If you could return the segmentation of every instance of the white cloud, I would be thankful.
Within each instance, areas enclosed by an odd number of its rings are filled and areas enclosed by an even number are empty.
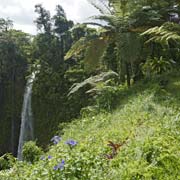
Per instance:
[[[98,13],[98,11],[85,0],[0,0],[0,17],[3,18],[7,18],[7,17],[13,20],[14,22],[14,27],[18,29],[20,29],[26,32],[34,34],[36,33],[36,28],[32,21],[34,21],[36,17],[36,13],[34,12],[34,8],[35,4],[39,4],[39,3],[43,4],[43,6],[53,14],[55,9],[55,6],[58,4],[62,5],[67,15],[67,18],[72,20],[76,22],[81,22],[85,21],[89,17]]]

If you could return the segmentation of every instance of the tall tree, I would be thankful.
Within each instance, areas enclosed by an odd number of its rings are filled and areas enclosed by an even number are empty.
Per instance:
[[[56,13],[53,17],[54,25],[54,31],[58,36],[60,40],[61,46],[61,51],[62,57],[60,58],[64,59],[64,54],[70,47],[72,43],[71,33],[68,32],[68,30],[72,28],[73,24],[73,21],[71,21],[67,20],[67,18],[64,10],[61,5],[57,5],[56,8]]]
[[[115,42],[116,46],[117,47],[113,49],[116,51],[117,64],[120,76],[121,82],[124,82],[126,78],[128,86],[130,85],[130,79],[132,75],[137,76],[133,73],[138,71],[133,69],[135,67],[139,68],[140,62],[136,60],[138,60],[141,49],[142,43],[139,39],[140,39],[139,33],[144,31],[151,27],[158,25],[159,26],[163,24],[164,22],[168,21],[171,14],[172,13],[178,12],[179,1],[168,1],[168,2],[164,0],[158,1],[153,0],[149,1],[139,0],[135,1],[127,0],[119,0],[121,1],[113,0],[89,0],[93,6],[99,10],[101,14],[100,16],[95,16],[94,18],[105,22],[104,24],[100,23],[89,23],[92,24],[97,25],[101,27],[106,30],[106,35],[110,41],[109,43]]]
[[[13,27],[13,21],[9,19],[0,18],[0,32],[4,32],[5,31],[6,32]]]
[[[51,25],[52,27],[51,21],[50,12],[43,8],[44,7],[40,4],[36,4],[38,5],[35,5],[35,12],[39,14],[39,16],[35,21],[35,22],[37,26],[38,30],[44,30],[44,32],[50,34],[51,30]]]

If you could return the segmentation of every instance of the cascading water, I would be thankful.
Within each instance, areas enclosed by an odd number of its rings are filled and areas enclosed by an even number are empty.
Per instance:
[[[19,139],[18,152],[17,156],[18,160],[22,160],[23,159],[22,154],[22,150],[23,146],[26,141],[33,140],[34,133],[33,130],[33,124],[32,109],[31,104],[32,90],[33,82],[35,78],[36,73],[34,72],[29,78],[27,82],[25,91],[24,95],[24,99],[23,104],[21,116],[21,123],[20,134]]]

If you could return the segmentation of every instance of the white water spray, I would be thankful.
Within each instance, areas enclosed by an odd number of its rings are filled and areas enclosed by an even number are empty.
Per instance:
[[[34,136],[33,124],[32,109],[31,105],[32,91],[33,82],[35,78],[36,73],[34,72],[29,78],[27,82],[25,91],[24,95],[24,99],[23,104],[21,116],[21,123],[20,134],[19,139],[18,152],[17,156],[18,160],[22,160],[23,159],[22,154],[22,149],[25,142],[28,141],[33,140]]]

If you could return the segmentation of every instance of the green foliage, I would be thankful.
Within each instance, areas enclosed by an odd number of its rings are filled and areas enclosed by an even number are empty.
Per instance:
[[[120,178],[125,179],[179,179],[180,175],[180,162],[179,149],[180,141],[178,137],[179,133],[179,95],[180,85],[178,75],[168,78],[169,82],[165,89],[161,89],[157,81],[152,81],[146,84],[143,82],[129,89],[121,89],[120,96],[116,98],[122,105],[112,113],[100,113],[94,117],[90,115],[68,124],[64,128],[64,134],[61,141],[56,145],[51,146],[43,159],[33,164],[27,164],[24,162],[20,164],[17,161],[11,171],[4,171],[0,172],[0,179],[20,180],[27,179],[58,179],[80,179],[85,180],[89,179],[96,180],[115,180]],[[111,160],[105,156],[112,151],[108,145],[108,141],[112,141],[116,144],[122,144],[117,152],[117,155]],[[72,149],[65,143],[70,137],[77,141],[77,145]],[[64,164],[61,169],[55,170],[54,167],[60,163],[62,166],[62,160],[64,160]]]
[[[43,152],[36,144],[36,142],[30,141],[29,141],[24,144],[22,152],[23,156],[23,160],[31,163],[34,163],[40,159],[40,157],[43,153]]]
[[[140,10],[144,9],[144,11],[149,11],[147,10],[154,11],[157,15],[159,14],[161,15],[161,19],[164,21],[168,20],[166,19],[168,15],[169,12],[177,12],[177,11],[179,8],[179,6],[176,7],[178,8],[172,8],[177,5],[179,5],[179,1],[177,0],[169,0],[171,1],[161,0],[158,1],[154,0],[147,0],[149,1],[139,0],[134,1],[128,0],[119,0],[121,1],[115,0],[109,0],[110,5],[112,6],[119,15],[119,16],[123,16],[122,15],[126,17],[130,16],[138,11],[142,11]],[[151,16],[150,17],[151,19]]]
[[[169,46],[171,42],[176,43],[180,41],[180,33],[179,35],[180,26],[174,23],[168,23],[170,22],[166,23],[159,27],[154,27],[149,29],[140,35],[146,36],[144,35],[148,35],[149,37],[149,39],[145,42],[148,43],[153,42],[160,43],[160,44]]]
[[[118,72],[118,66],[117,59],[116,46],[115,42],[112,42],[108,44],[106,50],[105,50],[103,55],[102,58],[102,63],[104,64],[105,68],[105,69],[109,70],[109,69],[115,72]]]
[[[8,19],[0,18],[0,32],[6,32],[13,27],[13,21],[7,18]]]
[[[56,16],[55,14],[53,18],[55,27],[54,31],[60,36],[65,32],[69,30],[73,25],[73,23],[74,22],[70,21],[67,20],[65,12],[61,5],[57,5],[56,8]]]
[[[50,137],[56,132],[58,124],[61,122],[70,120],[72,117],[76,116],[80,112],[72,113],[70,109],[67,100],[67,92],[72,82],[72,78],[75,82],[79,77],[69,77],[66,72],[71,65],[64,62],[64,57],[65,53],[71,45],[73,40],[71,34],[69,30],[72,26],[74,22],[66,20],[66,15],[62,7],[59,5],[56,6],[56,13],[52,19],[48,11],[44,9],[41,5],[36,5],[36,12],[38,13],[38,17],[36,21],[37,27],[44,30],[44,32],[39,34],[34,38],[32,43],[33,47],[32,55],[33,63],[40,67],[40,71],[37,75],[36,81],[34,82],[33,91],[33,98],[32,105],[35,122],[35,133],[38,140],[42,146],[47,144]],[[44,136],[45,133],[48,136]]]
[[[129,76],[135,75],[133,71],[133,68],[135,65],[140,63],[139,60],[140,54],[142,51],[142,46],[141,41],[137,33],[127,32],[123,33],[120,33],[118,37],[117,38],[118,41],[116,42],[117,44],[117,54],[119,65],[120,77],[123,83],[126,75],[128,81],[128,76]],[[130,81],[130,76],[129,78]]]
[[[77,41],[71,48],[67,53],[65,57],[65,61],[66,60],[70,58],[74,55],[78,55],[82,50],[82,49],[86,47],[86,39],[87,38],[83,37]]]
[[[86,49],[84,61],[85,65],[85,70],[88,72],[92,72],[101,67],[101,65],[100,60],[107,45],[106,40],[102,38],[98,39],[90,41],[89,40],[90,45],[86,47],[88,49]]]
[[[76,42],[75,42],[71,48],[67,53],[65,57],[65,60],[67,60],[73,57],[75,57],[84,52],[84,58],[83,58],[85,70],[86,71],[90,73],[90,72],[94,72],[97,68],[101,67],[100,59],[102,56],[105,49],[107,45],[106,39],[100,38],[96,35],[92,35],[92,36],[83,37],[81,38]]]
[[[96,89],[96,94],[98,94],[94,97],[96,100],[97,105],[100,110],[112,111],[112,110],[116,108],[119,103],[119,101],[117,100],[121,93],[121,91],[124,87],[113,86],[107,85],[102,85],[104,84],[97,86]]]
[[[75,83],[83,81],[86,77],[87,75],[86,76],[87,72],[82,68],[82,70],[79,66],[79,68],[75,67],[77,68],[69,68],[65,73],[65,78],[69,80],[71,83]]]
[[[52,27],[51,21],[50,12],[48,11],[44,8],[43,7],[41,4],[37,4],[36,6],[35,4],[35,12],[38,13],[39,17],[35,20],[35,22],[37,25],[38,30],[42,30],[43,29],[45,33],[48,33],[49,34],[51,30],[51,25]]]
[[[40,66],[40,71],[34,83],[33,92],[33,106],[35,135],[42,146],[47,148],[50,138],[57,130],[58,125],[62,128],[62,122],[66,122],[66,126],[57,134],[63,134],[62,141],[56,145],[50,146],[44,158],[40,160],[40,155],[44,152],[33,142],[28,142],[23,149],[24,162],[15,162],[10,170],[0,172],[0,179],[26,180],[31,179],[56,179],[108,180],[123,179],[180,179],[179,134],[179,80],[163,79],[160,75],[172,71],[173,63],[172,59],[177,61],[179,52],[179,25],[174,23],[165,23],[169,18],[170,13],[179,12],[179,1],[151,0],[145,1],[115,0],[103,1],[90,1],[102,14],[93,18],[105,22],[105,24],[93,22],[89,24],[99,25],[102,29],[96,30],[83,25],[77,25],[72,28],[74,22],[66,20],[66,14],[61,6],[57,5],[55,17],[51,18],[50,13],[40,5],[36,5],[35,10],[38,14],[36,22],[38,29],[44,31],[31,40],[31,36],[21,32],[13,30],[6,32],[9,27],[4,20],[0,19],[0,47],[0,85],[8,84],[8,87],[0,89],[0,102],[4,102],[3,93],[10,89],[8,98],[7,109],[0,108],[0,117],[8,114],[5,122],[7,127],[16,127],[14,118],[16,114],[14,108],[17,104],[14,99],[19,83],[24,77],[27,61],[31,63],[32,70]],[[143,82],[129,90],[125,85],[117,85],[120,79],[121,83],[127,81],[127,85],[131,86],[131,80],[142,69],[145,75],[156,75],[156,81],[148,83]],[[71,138],[77,140],[77,146],[69,148],[65,140]],[[119,146],[112,157],[107,156],[112,154],[114,149],[107,142],[113,142],[113,144]],[[1,159],[2,163],[2,169],[9,168],[7,162]],[[83,117],[75,121],[67,123],[80,115],[80,111]],[[11,131],[11,144],[17,135],[13,136],[15,131]],[[101,71],[111,69],[118,73]],[[151,47],[143,46],[143,40]],[[140,36],[139,32],[143,31],[148,30]],[[21,79],[16,78],[22,73]],[[18,98],[21,93],[18,88]],[[141,69],[140,64],[145,61]],[[146,37],[151,39],[146,41]]]
[[[104,64],[106,65],[107,63],[108,52],[109,54],[110,52],[109,56],[114,55],[112,59],[109,61],[114,61],[115,62],[111,63],[116,69],[115,71],[119,73],[120,79],[121,82],[124,83],[126,79],[127,81],[128,86],[130,86],[130,80],[132,76],[137,76],[134,72],[138,71],[133,69],[134,67],[138,67],[139,63],[138,58],[141,52],[142,42],[140,41],[139,34],[135,31],[133,31],[133,23],[137,20],[133,17],[129,16],[128,8],[126,8],[127,3],[132,4],[133,4],[133,2],[131,3],[127,1],[121,1],[113,2],[109,1],[109,2],[112,7],[112,13],[110,12],[100,12],[103,14],[99,16],[95,16],[94,19],[102,21],[106,21],[105,22],[106,25],[102,26],[100,23],[99,26],[100,26],[106,30],[106,32],[102,35],[107,38],[107,43],[110,47],[114,42],[114,48],[109,51],[111,47],[106,48],[106,50],[103,55],[105,55],[103,60],[105,60]],[[102,6],[105,5],[101,2],[103,1],[98,1]]]
[[[179,19],[177,18],[176,24],[174,23],[167,22],[170,18],[171,14],[179,12],[179,1],[168,1],[162,0],[158,2],[154,0],[150,1],[145,1],[141,0],[135,1],[124,0],[120,1],[115,0],[103,1],[99,0],[95,1],[91,0],[90,3],[100,11],[101,15],[93,17],[94,19],[106,22],[104,26],[100,23],[93,23],[107,30],[105,36],[108,37],[108,43],[111,47],[113,41],[115,43],[115,47],[111,50],[111,54],[117,54],[111,59],[115,62],[117,70],[115,71],[119,72],[121,82],[124,83],[126,79],[129,87],[130,85],[131,78],[136,77],[136,79],[139,77],[140,65],[144,60],[144,56],[140,57],[140,54],[143,54],[142,48],[143,46],[143,42],[140,37],[139,32],[145,32],[142,34],[151,36],[147,42],[151,42],[152,52],[153,56],[163,56],[164,52],[159,49],[152,48],[157,45],[152,43],[159,43],[166,51],[170,47],[172,48],[169,53],[166,53],[167,58],[179,59],[173,55],[176,50],[176,55],[179,48],[179,43],[178,24]],[[107,58],[109,49],[107,48],[105,54]],[[147,56],[147,47],[145,47],[145,55],[146,53],[145,59]]]
[[[15,161],[15,159],[12,154],[6,153],[8,154],[4,154],[4,155],[0,157],[0,171],[3,170],[9,169],[12,168]]]
[[[168,60],[166,59],[161,56],[160,58],[154,57],[156,58],[151,58],[149,57],[146,62],[147,63],[143,64],[142,68],[144,73],[147,77],[149,77],[154,74],[161,74],[167,72],[169,72],[172,68],[175,63],[173,60]]]
[[[16,146],[18,142],[19,134],[19,126],[22,107],[23,96],[21,95],[24,93],[25,79],[29,57],[28,54],[30,47],[30,40],[31,36],[26,33],[19,31],[12,29],[5,31],[0,32],[0,121],[3,123],[0,129],[1,133],[0,144],[0,154],[8,152],[12,152],[14,156],[16,153]]]
[[[110,79],[105,82],[98,83],[95,87],[87,91],[88,95],[89,93],[91,98],[92,96],[93,101],[91,101],[91,107],[90,105],[81,109],[81,113],[82,117],[86,117],[86,116],[98,114],[100,112],[111,112],[119,105],[120,101],[117,100],[122,93],[123,90],[126,89],[126,86],[118,86],[113,79]]]
[[[96,85],[101,82],[105,82],[109,80],[109,81],[112,80],[117,80],[118,75],[116,75],[118,74],[112,71],[108,71],[110,72],[103,72],[97,75],[96,75],[84,80],[84,81],[73,85],[70,89],[70,91],[68,95],[69,96],[70,96],[77,93],[82,89],[84,89],[86,94],[91,93],[91,89],[93,92],[93,88],[97,86]]]

